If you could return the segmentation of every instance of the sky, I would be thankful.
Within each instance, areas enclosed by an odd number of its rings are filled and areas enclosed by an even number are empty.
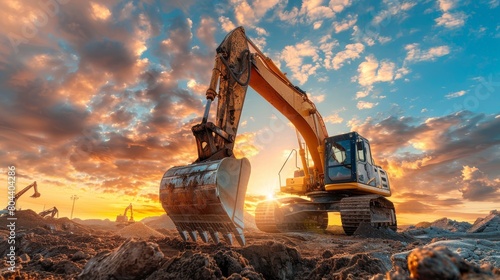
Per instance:
[[[307,1],[263,0],[195,1],[127,1],[109,0],[91,1],[57,0],[29,1],[12,0],[0,2],[0,163],[2,192],[7,193],[7,168],[15,165],[17,190],[37,180],[41,197],[34,199],[26,195],[19,199],[18,207],[38,212],[56,206],[62,216],[69,216],[74,202],[74,217],[115,219],[132,202],[136,219],[164,213],[158,201],[159,182],[168,168],[192,163],[197,157],[191,127],[201,121],[216,48],[227,33],[237,26],[244,26],[248,37],[287,74],[290,80],[305,91],[315,103],[325,122],[330,136],[356,130],[370,141],[375,162],[388,171],[399,223],[406,224],[446,217],[471,222],[500,207],[500,64],[498,52],[500,45],[500,0],[459,1],[455,0],[400,1],[313,0]],[[253,90],[249,88],[237,139],[236,156],[249,158],[253,168],[247,195],[269,195],[279,188],[278,172],[292,150],[298,148],[295,131],[284,117]],[[294,159],[286,163],[281,179],[292,176]]]

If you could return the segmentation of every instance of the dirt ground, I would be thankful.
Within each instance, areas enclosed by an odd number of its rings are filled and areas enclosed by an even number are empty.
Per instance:
[[[435,273],[425,270],[426,261],[437,256],[452,263],[456,270],[450,270],[451,279],[500,279],[500,247],[499,234],[478,235],[473,238],[451,234],[447,235],[417,237],[412,234],[361,226],[353,236],[346,236],[340,227],[330,227],[327,231],[319,233],[299,233],[273,234],[252,230],[245,231],[247,244],[243,247],[220,244],[206,244],[202,242],[183,242],[175,230],[163,229],[153,229],[144,224],[131,225],[129,229],[121,229],[113,231],[97,230],[87,225],[78,224],[66,219],[43,219],[30,210],[18,212],[18,221],[23,220],[16,232],[16,272],[8,272],[9,263],[5,256],[0,263],[0,279],[214,279],[425,279],[425,273]],[[8,231],[0,229],[0,257],[8,254]],[[5,218],[0,218],[1,229],[4,229]],[[156,233],[149,238],[144,235],[150,232]],[[120,231],[127,232],[127,236],[119,236]],[[136,232],[137,236],[129,235]]]

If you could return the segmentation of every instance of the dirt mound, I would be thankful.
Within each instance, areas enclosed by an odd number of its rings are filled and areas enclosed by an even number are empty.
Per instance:
[[[385,266],[381,260],[372,257],[367,254],[362,253],[358,254],[338,257],[332,257],[328,259],[324,260],[317,264],[316,268],[308,275],[307,279],[367,279],[372,275],[380,273],[385,273],[387,270]]]
[[[361,223],[357,229],[354,233],[354,237],[355,236],[366,238],[375,238],[388,239],[406,242],[411,242],[415,240],[414,238],[408,235],[404,234],[399,234],[391,229],[385,228],[376,228],[372,226],[368,223]]]
[[[29,210],[20,210],[15,212],[16,224],[16,230],[20,231],[25,230],[33,229],[38,227],[47,229],[51,231],[66,231],[86,233],[92,231],[88,227],[78,224],[72,221],[65,217],[61,218],[52,218],[50,217],[44,218],[39,215],[32,210],[28,209]],[[7,218],[11,216],[0,217],[0,224],[7,224]]]
[[[270,241],[260,244],[251,245],[235,250],[248,260],[251,265],[255,268],[255,270],[262,273],[265,279],[292,279],[300,272],[302,264],[301,265],[302,259],[300,254],[296,249],[274,241]]]
[[[188,250],[182,253],[178,256],[166,261],[162,267],[148,277],[147,280],[173,279],[224,279],[228,277],[227,279],[252,279],[256,280],[265,279],[258,273],[249,265],[248,261],[239,254],[230,250],[222,250],[218,251],[214,254],[210,254]]]
[[[167,214],[163,214],[163,215],[155,217],[152,217],[144,218],[141,222],[154,229],[176,229],[176,227],[174,223]]]
[[[438,247],[430,248],[426,247],[413,250],[408,257],[408,264],[410,275],[413,279],[494,279],[494,276],[492,272],[484,270],[479,267],[469,263],[443,245]]]
[[[126,238],[134,237],[136,238],[147,239],[151,237],[163,238],[164,236],[163,234],[140,222],[136,222],[136,223],[131,224],[119,230],[117,233],[119,235]]]
[[[72,221],[78,224],[93,228],[93,229],[97,229],[110,231],[114,231],[118,230],[118,229],[115,222],[113,222],[108,219],[103,220],[99,219],[89,219],[83,220],[78,218],[74,218]]]
[[[142,241],[137,241],[130,239],[125,242],[113,252],[101,252],[93,258],[88,261],[78,279],[143,279],[149,275],[159,267],[164,258],[164,254],[159,249],[158,245],[154,243]]]
[[[467,232],[471,233],[488,232],[500,231],[500,212],[496,210],[492,210],[489,215],[484,218],[478,218],[473,225],[469,228]]]
[[[430,226],[446,230],[453,232],[466,232],[471,226],[471,224],[467,222],[460,222],[446,218],[441,218],[431,223]]]

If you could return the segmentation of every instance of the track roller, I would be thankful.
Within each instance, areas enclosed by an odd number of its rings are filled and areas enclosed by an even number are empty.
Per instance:
[[[361,196],[349,197],[341,199],[340,207],[340,211],[343,229],[346,235],[352,235],[361,223],[369,223],[374,227],[387,227],[395,231],[397,230],[397,224],[394,206],[392,202],[381,196],[377,195],[363,195]]]
[[[300,210],[301,203],[297,202],[289,204],[283,204],[278,201],[266,201],[258,204],[255,211],[255,219],[257,227],[262,231],[271,233],[297,231],[321,231],[326,229],[328,225],[328,214],[326,211],[304,210]]]

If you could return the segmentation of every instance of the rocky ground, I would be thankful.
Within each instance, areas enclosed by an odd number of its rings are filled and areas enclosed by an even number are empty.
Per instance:
[[[56,219],[43,219],[31,210],[17,211],[16,246],[16,264],[19,269],[14,272],[8,270],[9,265],[7,256],[0,262],[0,279],[225,279],[448,279],[500,279],[500,213],[494,212],[472,224],[445,219],[441,219],[432,223],[421,223],[397,233],[389,230],[372,228],[363,224],[353,236],[345,236],[340,228],[333,227],[322,233],[301,233],[271,234],[258,231],[247,221],[250,226],[246,233],[247,245],[243,247],[231,247],[225,244],[184,243],[168,221],[161,222],[157,219],[150,219],[117,229],[112,223],[96,226],[80,221],[76,223],[66,218]],[[7,222],[4,216],[0,221],[0,257],[9,254],[8,232],[4,226]]]

